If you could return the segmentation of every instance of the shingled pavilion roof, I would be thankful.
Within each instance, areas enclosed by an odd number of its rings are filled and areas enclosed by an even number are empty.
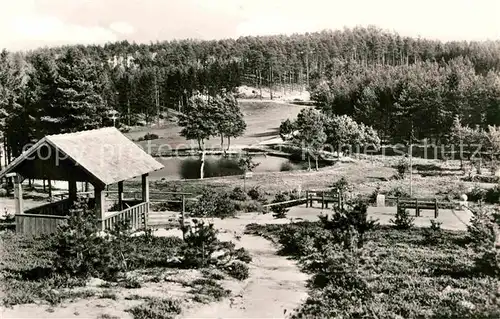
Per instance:
[[[65,134],[50,135],[43,138],[13,161],[0,173],[0,178],[11,172],[16,172],[29,165],[28,161],[42,161],[38,155],[42,147],[49,147],[52,155],[57,153],[67,161],[70,161],[73,165],[66,165],[62,170],[70,170],[74,167],[91,177],[93,181],[97,181],[104,185],[108,185],[143,175],[163,168],[162,164],[158,162],[114,127],[98,129]],[[33,178],[38,177],[34,171],[37,166],[33,164],[29,171]],[[55,170],[53,162],[48,170]],[[69,173],[64,172],[64,176]]]

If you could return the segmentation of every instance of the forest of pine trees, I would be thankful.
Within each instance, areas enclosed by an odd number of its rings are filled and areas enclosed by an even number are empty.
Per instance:
[[[418,137],[440,139],[446,137],[456,115],[467,125],[500,125],[500,42],[444,42],[404,37],[372,27],[291,35],[263,36],[209,41],[187,40],[141,44],[135,44],[125,41],[103,45],[75,46],[42,49],[19,53],[1,52],[0,57],[0,125],[9,154],[17,156],[24,145],[50,133],[75,131],[106,125],[105,118],[106,110],[114,109],[120,113],[122,124],[133,124],[139,121],[153,123],[167,109],[182,111],[196,91],[212,95],[233,91],[242,84],[284,90],[308,87],[314,100],[325,113],[345,114],[378,130],[383,140],[404,139],[408,134],[408,129],[413,126]]]

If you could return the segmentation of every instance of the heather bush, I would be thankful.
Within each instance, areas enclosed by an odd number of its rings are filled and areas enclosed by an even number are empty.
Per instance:
[[[139,305],[128,310],[127,311],[131,313],[135,319],[172,319],[177,317],[181,313],[182,309],[180,304],[178,301],[170,299],[153,298],[149,298],[145,303]]]
[[[248,278],[249,276],[249,268],[247,264],[243,262],[239,261],[234,261],[225,267],[226,272],[232,277],[238,280],[244,280]]]

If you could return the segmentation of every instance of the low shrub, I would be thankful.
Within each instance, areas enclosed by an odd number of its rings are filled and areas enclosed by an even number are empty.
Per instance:
[[[496,231],[497,226],[494,220],[494,216],[487,211],[482,209],[472,210],[473,215],[467,228],[468,237],[475,248],[489,248],[494,246],[496,239]]]
[[[483,175],[477,175],[473,176],[467,176],[462,178],[463,181],[473,182],[480,183],[500,183],[500,178],[499,176]]]
[[[440,222],[434,219],[432,219],[431,221],[430,219],[431,225],[430,227],[429,227],[431,231],[438,232],[442,231],[441,230],[441,228],[442,222]]]
[[[441,191],[437,194],[444,196],[445,199],[449,201],[457,200],[461,200],[461,195],[466,194],[467,194],[467,187],[464,183],[460,182],[449,185],[444,191]]]
[[[182,309],[180,304],[177,300],[158,298],[149,298],[145,303],[128,310],[127,311],[131,313],[135,319],[172,319],[177,317],[181,313]]]
[[[392,187],[387,193],[387,197],[388,196],[399,198],[410,198],[410,194],[401,186],[394,186],[396,187]]]
[[[249,200],[247,201],[234,201],[234,203],[236,211],[247,212],[263,212],[263,204],[257,201],[253,200]]]
[[[425,240],[424,244],[433,245],[440,243],[441,239],[442,232],[441,228],[442,222],[436,221],[435,219],[431,219],[433,220],[430,220],[431,224],[429,228],[425,230],[424,235]]]
[[[320,250],[321,248],[326,242],[333,241],[333,232],[329,231],[314,224],[305,222],[301,222],[282,228],[283,227],[278,228],[277,234],[278,238],[278,242],[281,246],[280,253],[287,255],[292,255],[300,258],[301,257],[310,255],[316,251]],[[270,238],[271,234],[260,234]]]
[[[273,212],[273,217],[277,219],[284,218],[286,218],[289,209],[284,206],[280,205],[276,205],[271,207],[271,211]],[[286,195],[282,193],[277,193],[279,194],[276,194],[274,199],[271,203],[278,203],[283,202],[289,200],[289,199]]]
[[[262,201],[266,199],[265,195],[265,191],[264,193],[259,186],[255,186],[257,187],[251,187],[253,188],[249,189],[247,193],[249,197],[253,200],[258,201]]]
[[[486,195],[486,191],[478,185],[477,184],[467,193],[468,198],[468,202],[469,201],[475,202],[484,201]]]
[[[244,201],[247,199],[247,195],[241,187],[237,186],[231,192],[229,196],[232,200],[243,201]]]
[[[235,259],[245,263],[249,263],[252,262],[252,258],[249,252],[249,251],[244,248],[239,248],[234,251],[234,257]]]
[[[159,139],[159,136],[156,134],[152,133],[148,133],[143,136],[144,137],[140,137],[139,136],[138,141],[143,141]]]
[[[257,201],[249,201],[248,203],[247,201],[246,210],[248,212],[259,212],[259,213],[263,211],[264,210],[263,206],[264,205]]]
[[[352,191],[353,188],[348,181],[343,175],[342,177],[331,185],[331,187],[335,189],[335,192],[339,191],[343,194],[345,194],[351,191]]]
[[[408,158],[406,156],[402,156],[398,162],[395,167],[397,171],[397,177],[400,179],[404,179],[406,175],[406,174],[409,170],[410,166]]]
[[[281,172],[289,171],[293,171],[294,169],[294,167],[292,163],[290,162],[285,162],[281,164],[280,169]]]
[[[293,200],[300,199],[301,195],[300,191],[298,189],[294,189],[288,192],[288,196],[289,200]]]
[[[480,253],[475,261],[475,265],[477,270],[481,273],[495,278],[500,281],[500,248],[491,248]]]
[[[500,203],[500,185],[495,185],[494,187],[487,190],[484,195],[484,199],[486,203],[495,204],[496,204]]]
[[[406,209],[400,206],[397,210],[396,214],[394,219],[390,219],[390,223],[394,224],[394,225],[396,229],[405,230],[412,228],[414,224],[414,218],[410,216],[409,210]]]
[[[356,200],[342,207],[335,207],[332,216],[320,215],[319,217],[320,223],[323,228],[332,232],[332,238],[335,238],[335,242],[341,244],[344,249],[361,248],[363,247],[365,240],[365,235],[369,232],[374,230],[377,225],[377,221],[372,219],[368,219],[367,210],[368,206],[367,203],[361,200]]]
[[[244,248],[236,249],[234,242],[221,241],[217,240],[218,230],[214,228],[213,224],[206,224],[202,221],[194,220],[194,227],[189,230],[185,236],[182,255],[182,263],[185,268],[205,268],[212,265],[219,266],[224,266],[236,260],[244,262],[251,262],[251,257],[248,252]]]
[[[373,190],[371,194],[370,194],[368,199],[370,204],[372,204],[376,203],[378,194],[381,194],[381,189],[380,185],[376,185],[378,186]]]
[[[225,267],[226,272],[232,277],[238,280],[244,280],[248,278],[249,276],[249,268],[247,264],[243,262],[237,261],[235,261]]]
[[[196,296],[193,299],[197,302],[206,303],[216,301],[220,301],[224,298],[226,298],[230,295],[231,291],[222,287],[219,283],[212,279],[197,279],[192,282],[193,289],[190,292]]]
[[[134,289],[141,288],[142,286],[141,282],[136,278],[134,277],[128,277],[120,284],[125,288],[130,289]]]
[[[188,210],[193,217],[217,217],[221,218],[232,217],[236,214],[236,208],[234,202],[230,198],[229,194],[225,192],[218,192],[207,189],[204,189],[200,198],[195,202],[190,203]]]
[[[111,239],[107,236],[100,236],[97,232],[97,224],[96,215],[93,211],[89,210],[85,204],[80,202],[75,205],[72,210],[76,213],[71,214],[67,224],[62,224],[58,229],[54,236],[54,243],[53,248],[56,253],[53,260],[53,264],[55,269],[58,273],[85,277],[92,276],[97,277],[112,278],[119,272],[125,270],[123,261],[118,259],[122,257],[114,252],[111,243]]]
[[[212,255],[219,249],[219,241],[217,238],[218,230],[214,228],[213,224],[206,225],[203,221],[194,220],[194,227],[189,230],[185,235],[185,244],[183,252],[183,263],[186,268],[195,268],[206,267],[216,262]]]

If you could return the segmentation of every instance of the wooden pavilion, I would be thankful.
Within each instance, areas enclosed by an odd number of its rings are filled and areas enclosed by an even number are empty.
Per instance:
[[[12,162],[0,173],[0,177],[13,177],[14,184],[16,232],[35,235],[46,234],[54,232],[59,224],[65,221],[68,217],[68,210],[80,195],[77,191],[77,182],[89,182],[93,187],[93,197],[89,201],[89,205],[95,209],[101,229],[110,228],[117,221],[121,219],[127,219],[131,222],[133,229],[147,226],[147,218],[149,211],[149,187],[148,176],[150,172],[164,168],[161,164],[122,134],[119,130],[113,127],[72,133],[46,136],[31,147]],[[23,191],[22,187],[23,179],[29,179],[68,181],[68,193],[61,200],[30,209],[25,210],[23,206]],[[141,176],[142,180],[142,199],[131,202],[125,202],[123,195],[123,181]],[[110,212],[106,200],[106,187],[113,184],[118,184],[117,211]]]

